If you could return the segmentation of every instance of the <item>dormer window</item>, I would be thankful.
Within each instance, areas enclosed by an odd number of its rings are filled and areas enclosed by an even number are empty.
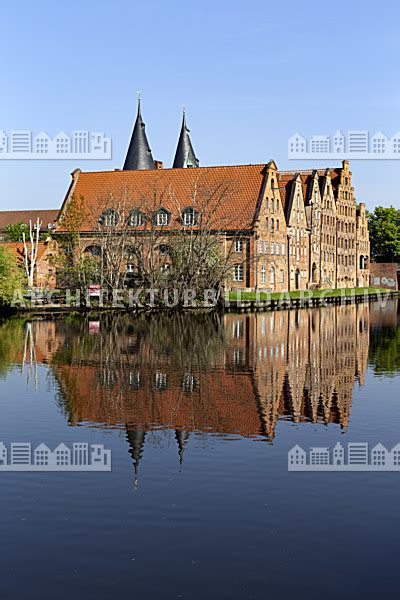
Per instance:
[[[190,207],[186,208],[185,208],[182,214],[183,220],[183,224],[186,226],[192,226],[196,225],[197,221],[197,212],[194,208]]]
[[[100,219],[99,220],[100,223],[106,227],[114,227],[118,224],[119,220],[119,216],[117,212],[113,209],[106,209],[108,210],[104,211]]]
[[[159,226],[165,226],[169,224],[169,218],[170,214],[167,210],[163,209],[161,209],[157,212],[156,219],[156,225]]]
[[[130,213],[129,218],[129,225],[132,227],[138,227],[142,225],[143,225],[144,220],[144,216],[143,215],[139,210],[135,209]]]

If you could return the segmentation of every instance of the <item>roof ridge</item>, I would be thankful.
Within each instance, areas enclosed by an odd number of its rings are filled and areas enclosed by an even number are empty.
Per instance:
[[[266,167],[267,163],[249,163],[247,164],[243,164],[235,165],[237,164],[227,165],[203,165],[196,168],[196,172],[203,170],[209,169],[226,168],[233,168],[256,167]],[[117,169],[106,170],[100,171],[81,171],[81,175],[88,174],[115,173],[134,173],[140,170],[125,170],[117,168]],[[168,167],[160,169],[155,170],[160,173],[167,171],[179,171],[188,170],[181,167]],[[141,169],[140,171],[141,173],[146,172],[154,173],[155,169]]]

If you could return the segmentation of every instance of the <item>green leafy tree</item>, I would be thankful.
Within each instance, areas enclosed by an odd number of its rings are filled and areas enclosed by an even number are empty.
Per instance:
[[[21,223],[11,224],[7,225],[5,229],[5,237],[7,241],[12,242],[23,242],[23,234],[27,235],[29,232],[29,228],[25,223],[19,222]]]
[[[18,264],[17,260],[6,247],[0,247],[0,307],[10,306],[13,300],[16,291],[25,288],[25,278],[22,270]]]
[[[371,256],[376,260],[382,262],[395,262],[400,260],[400,210],[393,207],[387,207],[377,206],[374,211],[368,215],[370,240],[371,246]]]

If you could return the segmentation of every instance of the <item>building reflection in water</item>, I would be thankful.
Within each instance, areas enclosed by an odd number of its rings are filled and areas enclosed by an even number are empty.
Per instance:
[[[159,315],[135,317],[127,315],[102,316],[95,328],[85,318],[68,324],[63,321],[37,321],[32,324],[38,360],[49,364],[60,386],[59,400],[71,425],[84,423],[125,427],[136,476],[146,440],[146,431],[161,427],[175,430],[180,463],[191,432],[201,432],[263,437],[271,442],[274,438],[278,420],[289,420],[294,422],[335,423],[346,429],[349,422],[354,382],[364,383],[368,359],[371,319],[378,319],[374,305],[354,305],[239,315]],[[397,299],[384,309],[385,318],[397,332]]]

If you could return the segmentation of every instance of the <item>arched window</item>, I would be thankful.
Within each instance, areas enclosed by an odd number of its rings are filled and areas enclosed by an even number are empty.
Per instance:
[[[169,224],[170,218],[170,213],[165,209],[161,209],[157,212],[156,217],[156,225],[159,226],[165,226]]]
[[[274,232],[275,226],[274,220],[272,217],[271,222],[271,232]]]
[[[274,212],[274,205],[275,207],[274,199],[271,199],[270,208],[271,208],[271,212]]]
[[[277,218],[276,223],[276,231],[279,231],[279,221]]]
[[[100,223],[106,227],[115,227],[119,222],[119,216],[116,210],[109,208],[104,211],[99,221]]]
[[[98,246],[94,245],[90,245],[86,247],[84,252],[87,254],[91,254],[93,257],[97,257],[101,256],[101,248]]]
[[[191,207],[188,207],[183,210],[182,214],[183,224],[186,226],[191,226],[196,225],[197,221],[197,217],[198,213],[195,209]]]
[[[144,224],[144,215],[137,209],[133,209],[129,215],[129,219],[128,221],[130,226],[134,227],[138,227]]]

